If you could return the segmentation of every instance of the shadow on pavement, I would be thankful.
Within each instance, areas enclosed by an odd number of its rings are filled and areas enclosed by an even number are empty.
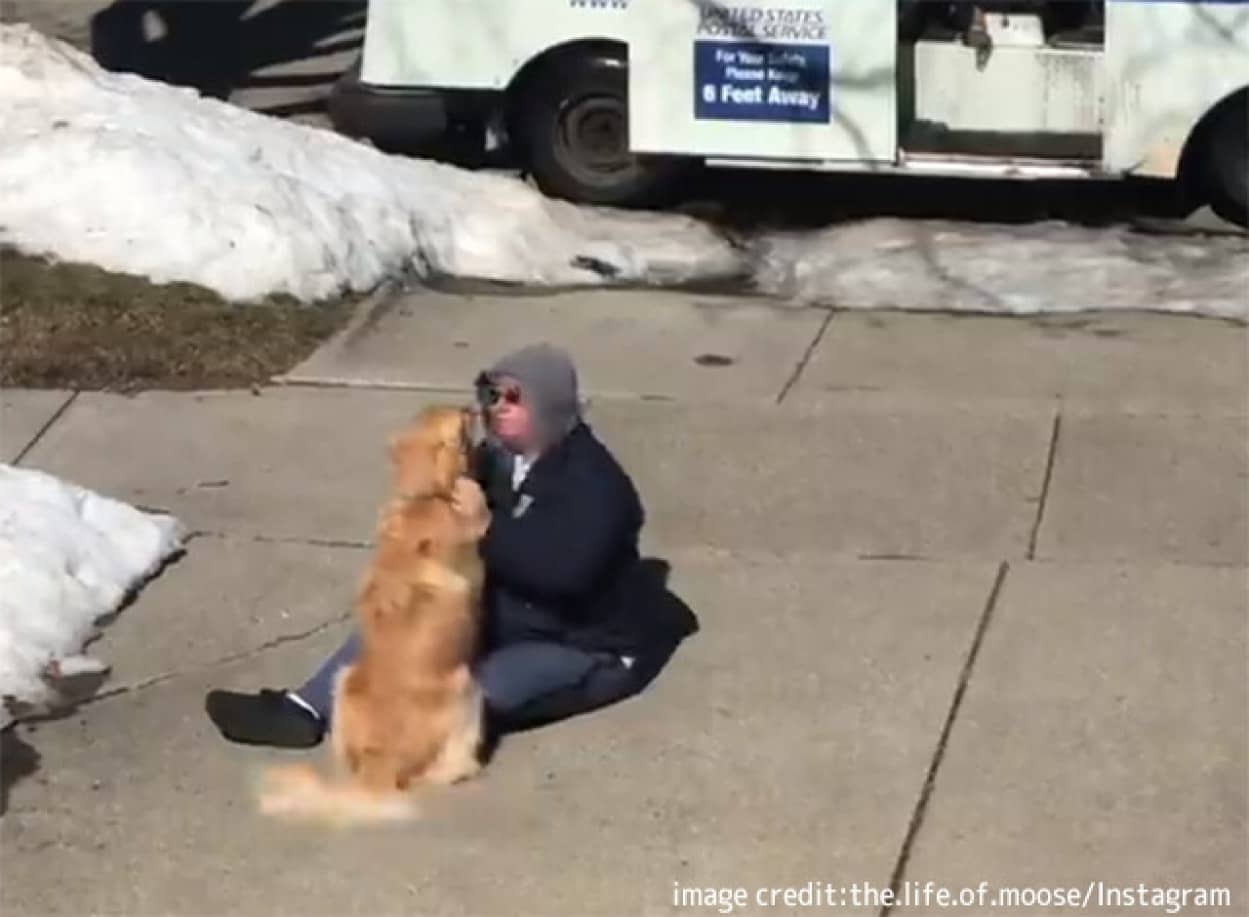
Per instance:
[[[16,718],[7,730],[0,732],[0,776],[2,783],[0,794],[0,816],[6,811],[9,788],[19,780],[38,770],[40,757],[36,751],[15,734],[18,724],[26,724],[33,732],[36,725],[67,719],[79,713],[82,706],[95,700],[112,675],[111,668],[100,671],[86,672],[58,677],[55,683],[55,702],[50,709],[42,710],[32,708],[19,702],[13,702],[10,711]],[[141,585],[131,590],[115,610],[95,619],[96,633],[89,638],[83,648],[83,652],[103,635],[103,629],[133,605],[142,590]],[[182,560],[186,553],[184,548],[171,555],[149,579],[153,579]]]
[[[631,694],[613,703],[618,703],[642,692],[659,676],[683,641],[700,630],[699,621],[692,609],[667,586],[672,567],[665,559],[642,558],[631,591],[631,600],[638,614],[642,616],[649,636],[648,644],[656,649],[635,662],[636,682]],[[499,743],[508,735],[530,731],[569,717],[563,714],[547,716],[540,714],[524,724],[507,725],[495,724],[488,732],[483,753],[484,760],[492,757]],[[552,710],[564,710],[569,706],[564,697],[558,694],[545,697],[540,701],[545,711],[548,702]],[[587,710],[575,715],[581,716],[594,711]]]
[[[15,726],[0,732],[0,815],[7,813],[10,789],[19,781],[37,772],[41,759],[38,752],[17,735]]]
[[[679,646],[685,639],[699,632],[700,626],[696,613],[668,587],[672,568],[668,561],[648,556],[640,562],[633,598],[639,613],[645,616],[654,645],[663,648],[646,662],[640,664],[640,692],[659,675]]]
[[[237,90],[254,87],[295,89],[331,85],[343,68],[327,63],[328,72],[305,72],[276,76],[260,75],[256,72],[280,64],[312,61],[360,46],[365,13],[365,0],[283,0],[263,8],[254,0],[116,0],[91,19],[91,50],[97,61],[108,70],[130,72],[177,85],[193,87],[206,95],[225,99]],[[291,115],[322,110],[323,100],[260,108],[268,114]]]

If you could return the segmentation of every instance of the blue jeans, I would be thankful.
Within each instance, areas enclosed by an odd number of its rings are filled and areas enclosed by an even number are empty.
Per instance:
[[[559,643],[539,641],[521,641],[496,647],[481,657],[473,668],[484,694],[487,708],[499,723],[509,728],[520,728],[560,719],[610,704],[633,693],[642,686],[635,669],[613,654],[587,651]],[[358,636],[353,633],[295,693],[329,722],[334,678],[339,669],[353,660],[358,653]]]

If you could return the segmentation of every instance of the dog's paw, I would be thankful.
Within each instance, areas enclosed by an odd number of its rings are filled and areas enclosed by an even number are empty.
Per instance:
[[[484,493],[476,481],[468,477],[461,477],[456,483],[452,498],[454,510],[463,522],[467,533],[474,540],[482,538],[490,526],[491,514]]]
[[[482,764],[476,759],[463,759],[461,760],[441,762],[426,773],[424,779],[427,783],[446,786],[458,784],[474,779],[482,772]]]
[[[470,535],[473,540],[479,540],[484,538],[490,527],[492,520],[492,514],[488,511],[483,511],[480,515],[471,521]]]

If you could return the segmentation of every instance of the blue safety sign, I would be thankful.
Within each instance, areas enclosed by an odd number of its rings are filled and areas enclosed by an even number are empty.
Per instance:
[[[830,50],[828,44],[805,44],[746,41],[696,40],[694,44],[694,116],[696,120],[712,120],[825,123],[830,120]]]

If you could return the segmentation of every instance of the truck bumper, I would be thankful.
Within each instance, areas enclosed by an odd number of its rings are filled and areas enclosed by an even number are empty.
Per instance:
[[[397,88],[376,86],[360,82],[358,65],[345,74],[333,87],[328,100],[329,115],[335,130],[350,136],[367,138],[386,151],[412,153],[441,148],[470,126],[480,126],[489,118],[500,97],[498,93],[445,90],[434,88]]]

